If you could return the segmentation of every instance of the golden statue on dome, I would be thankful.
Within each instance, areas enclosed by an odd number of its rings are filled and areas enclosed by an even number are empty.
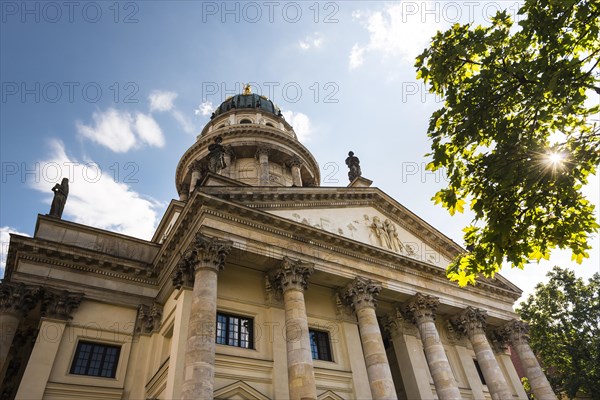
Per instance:
[[[245,85],[244,84],[243,95],[249,95],[253,92],[251,92],[251,87],[249,83]]]

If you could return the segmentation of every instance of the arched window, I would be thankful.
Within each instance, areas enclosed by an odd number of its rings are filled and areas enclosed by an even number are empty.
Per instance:
[[[250,124],[253,122],[249,119],[242,119],[240,122],[240,124]]]
[[[268,122],[267,121],[266,126],[272,127],[275,127],[272,123]]]

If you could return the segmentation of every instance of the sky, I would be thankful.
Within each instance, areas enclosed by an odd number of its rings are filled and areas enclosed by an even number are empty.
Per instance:
[[[4,1],[0,2],[0,156],[1,168],[0,215],[1,277],[11,232],[32,236],[38,214],[47,214],[52,198],[51,188],[65,176],[70,179],[70,193],[62,218],[149,240],[170,200],[177,197],[174,175],[177,162],[208,121],[211,111],[227,97],[241,92],[243,83],[251,83],[253,92],[265,95],[278,104],[303,143],[313,154],[321,167],[322,186],[347,186],[345,159],[350,149],[360,158],[363,176],[456,242],[463,243],[461,229],[471,221],[470,213],[452,216],[430,199],[445,183],[444,174],[425,171],[429,143],[426,132],[430,114],[442,105],[416,78],[414,59],[428,44],[432,35],[456,22],[486,24],[497,10],[506,9],[518,21],[517,1],[401,1],[264,2],[162,1]],[[504,268],[501,273],[528,294],[554,264],[572,268],[584,279],[600,269],[600,241],[593,237],[591,257],[580,265],[573,264],[568,253],[554,253],[550,261],[528,266],[523,271]],[[585,191],[595,204],[600,204],[598,178],[594,176]]]

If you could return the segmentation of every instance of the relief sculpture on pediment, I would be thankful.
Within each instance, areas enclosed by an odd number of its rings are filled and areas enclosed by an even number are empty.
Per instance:
[[[365,221],[370,222],[369,226],[371,233],[371,237],[375,236],[378,245],[393,251],[403,254],[405,253],[405,247],[399,238],[396,226],[390,219],[386,219],[383,223],[379,217],[375,216],[371,220],[368,215],[365,215]]]

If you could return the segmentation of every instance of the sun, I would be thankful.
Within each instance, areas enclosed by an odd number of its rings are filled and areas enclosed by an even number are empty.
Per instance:
[[[555,152],[547,154],[547,159],[548,163],[554,167],[562,165],[565,159],[565,155],[562,153],[558,152]]]

